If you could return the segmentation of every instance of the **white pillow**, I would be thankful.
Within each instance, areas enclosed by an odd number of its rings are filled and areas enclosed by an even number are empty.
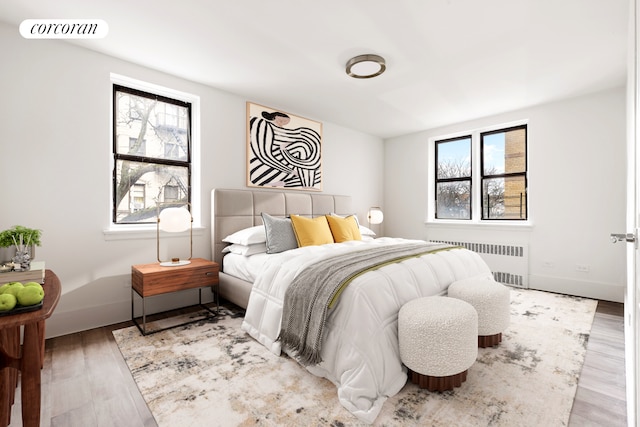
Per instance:
[[[360,225],[359,224],[359,229],[362,236],[370,236],[372,237],[376,235],[377,234],[370,229],[364,226]]]
[[[254,254],[261,253],[265,253],[267,249],[266,243],[258,243],[256,244],[247,245],[237,244],[232,244],[225,247],[222,251],[224,253],[228,252],[245,256],[250,256]]]
[[[260,225],[240,230],[226,237],[222,241],[224,242],[243,245],[247,246],[253,244],[266,242],[265,226]]]

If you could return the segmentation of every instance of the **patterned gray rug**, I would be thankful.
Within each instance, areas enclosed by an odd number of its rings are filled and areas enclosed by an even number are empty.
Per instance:
[[[135,327],[116,330],[113,334],[140,390],[160,427],[198,426],[358,426],[363,425],[339,404],[335,386],[327,380],[315,377],[287,356],[276,357],[240,330],[242,312],[225,309],[217,320],[200,322],[143,337]],[[374,426],[564,426],[568,423],[597,301],[536,291],[513,289],[511,296],[511,325],[503,335],[503,342],[496,348],[480,349],[477,361],[469,370],[467,381],[453,391],[439,393],[422,390],[409,383],[399,393],[387,401]]]

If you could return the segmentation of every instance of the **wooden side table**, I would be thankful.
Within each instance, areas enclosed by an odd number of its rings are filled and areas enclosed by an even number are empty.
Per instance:
[[[45,270],[45,278],[43,286],[45,295],[42,306],[39,310],[3,316],[0,321],[0,426],[7,426],[10,421],[11,410],[20,372],[21,389],[22,423],[23,427],[36,427],[40,426],[41,388],[41,371],[44,361],[45,320],[51,316],[58,303],[61,292],[61,283],[57,276],[50,270]],[[23,333],[22,346],[20,342],[20,335],[23,327]]]
[[[219,308],[218,276],[219,270],[219,263],[200,258],[191,259],[191,264],[177,266],[165,267],[161,266],[157,263],[133,265],[131,280],[132,284],[131,311],[132,320],[143,335],[154,333],[202,320],[199,319],[147,332],[146,319],[145,299],[148,297],[176,292],[185,290],[199,288],[199,305],[213,315],[217,315]],[[212,287],[216,304],[215,312],[202,303],[202,287]],[[134,292],[142,298],[142,324],[140,324],[134,313]]]

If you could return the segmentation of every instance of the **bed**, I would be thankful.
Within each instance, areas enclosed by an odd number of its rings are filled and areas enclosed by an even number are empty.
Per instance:
[[[387,398],[399,392],[407,381],[406,369],[400,361],[397,337],[397,312],[403,304],[418,297],[445,294],[450,283],[472,277],[491,277],[490,269],[476,253],[462,248],[443,247],[417,240],[389,238],[366,238],[370,230],[358,224],[363,239],[296,248],[268,254],[261,250],[251,256],[244,252],[228,252],[230,247],[227,237],[241,235],[245,240],[250,230],[252,238],[267,227],[263,226],[263,213],[269,223],[275,218],[295,217],[316,218],[331,215],[348,219],[353,213],[350,196],[268,190],[213,189],[212,194],[212,245],[213,259],[221,264],[220,297],[247,309],[242,328],[276,355],[285,352],[303,364],[312,374],[326,378],[335,383],[340,403],[360,420],[369,423],[374,421]],[[344,272],[340,262],[350,257],[364,257],[366,253],[378,253],[393,259],[386,251],[396,251],[404,255],[396,261],[384,263],[351,276],[348,285],[332,286],[331,308],[326,309],[316,329],[312,329],[321,343],[309,359],[298,347],[287,346],[286,325],[299,325],[289,316],[300,304],[291,302],[292,289],[307,282],[314,267],[319,271],[335,270],[324,266],[336,264],[335,272]],[[263,244],[258,236],[255,242],[244,241],[243,250]],[[248,263],[247,274],[235,265],[237,260]],[[332,279],[333,274],[325,274],[327,281]],[[321,306],[327,307],[326,301],[321,301]]]

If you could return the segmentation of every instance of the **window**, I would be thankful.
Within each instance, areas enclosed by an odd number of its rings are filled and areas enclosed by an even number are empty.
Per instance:
[[[139,144],[137,138],[129,137],[129,154],[136,155],[144,156],[146,151],[146,144],[144,140],[140,143]]]
[[[432,218],[438,220],[465,220],[469,221],[514,220],[528,220],[527,175],[527,124],[518,125],[489,130],[472,132],[458,136],[433,140],[434,161],[431,174],[435,186]]]
[[[130,207],[132,213],[145,208],[145,186],[143,185],[134,184],[129,191],[129,195]]]
[[[114,159],[113,182],[113,224],[129,224],[156,223],[158,204],[169,203],[176,205],[184,205],[191,202],[192,145],[191,140],[191,103],[144,91],[114,84],[113,89],[113,153]]]
[[[180,196],[180,190],[178,186],[166,185],[164,187],[164,199],[165,203],[168,202],[174,202],[179,200]]]
[[[436,218],[443,219],[471,219],[472,178],[471,157],[471,135],[445,140],[437,141],[435,147],[436,167],[436,192],[437,196],[436,211]]]
[[[481,144],[482,200],[482,220],[494,219],[507,220],[527,220],[527,163],[526,152],[527,130],[526,125],[507,129],[480,133]]]

